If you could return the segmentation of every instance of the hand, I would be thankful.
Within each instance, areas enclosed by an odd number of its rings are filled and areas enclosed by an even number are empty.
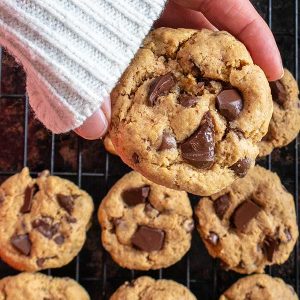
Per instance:
[[[249,0],[170,0],[162,16],[156,23],[156,27],[166,26],[176,28],[180,27],[197,29],[204,28],[215,30],[225,30],[229,32],[245,44],[251,55],[255,63],[261,67],[265,73],[269,81],[279,80],[283,75],[283,69],[281,57],[273,35],[270,29],[252,5]]]
[[[105,98],[103,103],[102,106],[79,127],[73,131],[82,137],[89,140],[93,140],[101,138],[106,132],[108,130],[109,122],[111,118],[111,107],[110,98],[109,97]]]
[[[280,54],[271,30],[257,12],[248,0],[170,0],[162,16],[156,23],[156,27],[166,26],[176,28],[180,27],[187,28],[196,28],[194,29],[206,28],[214,30],[226,30],[232,34],[246,45],[255,63],[261,67],[265,73],[269,81],[277,80],[283,76],[283,68]],[[78,128],[74,131],[78,134],[87,139],[97,139],[104,135],[107,130],[111,115],[110,100],[106,99],[101,109],[99,109]]]

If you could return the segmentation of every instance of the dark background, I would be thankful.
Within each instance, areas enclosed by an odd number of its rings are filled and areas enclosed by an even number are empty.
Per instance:
[[[33,175],[44,169],[48,169],[54,174],[68,179],[78,184],[92,195],[97,209],[101,200],[108,190],[129,168],[123,164],[119,158],[106,153],[100,141],[89,142],[78,138],[73,133],[57,136],[52,135],[35,119],[29,109],[28,100],[25,95],[25,73],[4,50],[0,51],[0,76],[1,80],[0,95],[0,182],[21,169],[26,165],[31,169]],[[107,299],[116,288],[126,280],[130,280],[144,274],[159,278],[166,278],[175,280],[188,286],[199,299],[217,299],[222,292],[241,276],[235,273],[223,271],[216,260],[211,259],[204,247],[198,235],[194,234],[192,247],[187,256],[170,268],[158,271],[146,272],[135,272],[123,269],[117,266],[103,250],[100,241],[100,228],[97,221],[95,211],[92,228],[89,230],[86,244],[78,257],[68,265],[62,268],[44,272],[56,276],[69,276],[79,281],[88,291],[93,300]],[[297,77],[299,65],[298,45],[299,39],[296,11],[298,4],[296,0],[259,0],[253,2],[261,14],[272,28],[282,54],[284,65]],[[287,147],[273,152],[271,156],[258,162],[264,166],[278,173],[287,189],[299,200],[298,186],[299,178],[298,144],[295,140]],[[299,245],[285,264],[267,269],[267,273],[284,278],[286,282],[294,286],[299,295]],[[0,261],[0,278],[18,273]],[[193,206],[197,201],[197,197],[191,197]]]

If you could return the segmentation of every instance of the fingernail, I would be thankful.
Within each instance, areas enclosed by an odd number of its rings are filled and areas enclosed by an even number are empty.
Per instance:
[[[74,130],[77,134],[84,138],[89,140],[93,140],[101,138],[106,132],[108,128],[108,122],[106,118],[106,117],[101,109],[99,109],[91,116],[79,127]]]

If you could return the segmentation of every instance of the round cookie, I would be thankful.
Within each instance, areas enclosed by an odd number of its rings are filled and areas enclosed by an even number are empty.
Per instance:
[[[104,138],[103,142],[105,149],[109,152],[114,155],[118,155],[113,144],[109,135],[108,133]]]
[[[82,286],[81,286],[75,281],[67,277],[63,278],[57,278],[49,276],[39,273],[20,273],[19,275],[6,277],[0,280],[0,299],[11,300],[48,300],[52,299],[67,300],[88,300],[91,298],[89,296]]]
[[[93,202],[90,196],[70,181],[54,176],[49,176],[49,172],[42,172],[39,177],[35,179],[30,177],[28,168],[24,168],[21,172],[7,179],[0,187],[0,258],[13,267],[19,270],[30,271],[35,271],[43,269],[60,267],[70,262],[78,253],[81,249],[86,239],[86,232],[89,226],[93,209]]]
[[[155,280],[150,277],[144,276],[131,282],[127,282],[117,289],[117,291],[111,296],[110,300],[141,300],[139,299],[148,300],[196,300],[196,297],[184,286],[174,281],[161,279],[162,280]]]
[[[253,300],[280,300],[278,299],[287,300],[298,300],[298,297],[292,286],[285,283],[282,279],[278,278],[272,278],[271,276],[263,274],[258,274],[256,275],[248,276],[240,279],[236,282],[227,290],[224,293],[218,300],[242,300],[246,299]]]
[[[240,273],[249,274],[255,272],[263,272],[266,265],[281,264],[285,262],[288,258],[293,249],[298,237],[298,229],[296,219],[295,207],[292,195],[286,191],[277,175],[259,166],[255,166],[244,179],[239,179],[230,186],[221,192],[210,197],[201,198],[195,212],[198,219],[198,230],[209,252],[212,256],[220,259],[226,269],[230,269]]]
[[[300,103],[298,98],[299,92],[297,82],[291,73],[286,69],[284,69],[284,74],[283,78],[275,82],[270,82],[271,91],[273,100],[274,110],[267,134],[259,144],[259,156],[264,156],[270,154],[274,148],[277,148],[285,146],[295,139],[300,129]]]
[[[116,150],[124,162],[141,173],[150,180],[170,188],[183,190],[200,195],[211,195],[226,187],[239,177],[244,176],[253,165],[258,152],[257,144],[266,133],[272,114],[272,102],[269,84],[262,70],[254,64],[245,46],[228,33],[223,31],[217,32],[204,29],[200,31],[184,29],[159,28],[150,33],[143,45],[111,94],[112,108],[111,138]]]
[[[98,213],[98,218],[102,228],[102,242],[104,247],[111,255],[116,262],[123,267],[131,269],[142,270],[157,269],[170,266],[180,260],[190,248],[191,240],[191,233],[194,227],[194,223],[192,217],[192,209],[186,192],[173,190],[163,187],[151,182],[136,172],[130,172],[120,179],[111,189],[100,205]]]

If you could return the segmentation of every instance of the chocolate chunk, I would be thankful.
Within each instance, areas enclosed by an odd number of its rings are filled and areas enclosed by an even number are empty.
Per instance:
[[[50,217],[42,217],[42,218],[34,220],[32,223],[33,228],[34,228],[47,238],[50,239],[57,233],[59,228],[59,224],[57,223],[53,225],[51,224],[53,221],[54,220]]]
[[[232,219],[234,225],[239,231],[243,231],[251,220],[256,217],[256,216],[261,210],[261,208],[252,201],[251,200],[247,200],[243,202],[235,209],[235,210],[233,214]]]
[[[178,100],[181,105],[187,108],[192,107],[196,105],[198,101],[197,97],[186,94],[182,94],[179,98]],[[204,83],[201,85],[204,86]]]
[[[229,90],[224,90],[219,93],[217,97],[217,107],[221,115],[225,117],[227,120],[232,121],[236,119],[239,115],[243,108],[243,101],[241,96],[237,90],[235,89],[227,89]]]
[[[28,234],[23,234],[21,235],[17,235],[12,237],[11,239],[11,243],[14,247],[16,249],[22,254],[28,256],[29,256],[31,251],[31,247],[32,243],[31,242]]]
[[[78,220],[74,217],[72,217],[68,215],[66,217],[66,221],[69,223],[76,223],[77,221]]]
[[[65,239],[63,235],[59,235],[54,238],[54,242],[58,245],[62,245],[64,243]]]
[[[237,176],[241,178],[246,176],[247,173],[251,166],[251,159],[247,158],[246,158],[238,160],[238,161],[234,164],[230,167],[235,173]]]
[[[274,101],[280,105],[283,105],[287,100],[287,92],[284,86],[280,80],[276,80],[278,81],[271,82],[269,83],[271,90],[273,101]]]
[[[42,268],[44,263],[46,260],[45,258],[38,258],[36,262],[39,267]]]
[[[133,162],[136,164],[138,164],[140,162],[139,155],[137,153],[133,153],[132,158]]]
[[[177,146],[177,145],[175,137],[171,134],[167,133],[163,133],[162,137],[162,141],[160,147],[159,145],[158,151],[166,150],[170,149],[178,147]]]
[[[183,226],[183,227],[186,231],[188,233],[192,232],[195,226],[194,225],[194,221],[189,219],[188,219],[184,221]]]
[[[212,232],[210,232],[208,238],[209,242],[214,245],[217,245],[219,241],[219,237],[216,233]]]
[[[169,92],[175,85],[176,84],[173,76],[170,72],[166,74],[158,77],[154,79],[150,85],[148,96],[148,104],[152,106],[156,104],[156,101],[158,97],[164,94]]]
[[[74,206],[74,199],[71,195],[67,195],[59,194],[57,196],[57,200],[60,206],[64,209],[70,214],[72,213]]]
[[[163,230],[149,227],[148,226],[140,225],[136,231],[133,235],[131,240],[133,245],[137,248],[143,251],[149,252],[154,251],[158,251],[162,249],[164,242],[165,237],[165,233]]]
[[[280,241],[279,240],[274,238],[270,236],[266,236],[263,242],[263,246],[264,252],[266,256],[268,261],[271,262],[272,262],[273,258],[273,256],[276,250],[277,250],[280,243]]]
[[[290,230],[287,228],[285,228],[284,231],[286,238],[288,242],[292,240],[292,236]]]
[[[224,216],[230,205],[230,199],[229,194],[225,194],[221,196],[213,202],[213,205],[216,213],[219,218],[220,219],[222,220]]]
[[[128,189],[123,191],[122,196],[123,201],[129,206],[134,206],[143,203],[145,203],[149,194],[150,190],[150,186],[146,185],[141,187]]]
[[[32,186],[28,186],[25,191],[24,201],[23,205],[20,210],[20,212],[26,214],[24,213],[29,213],[31,211],[33,195],[34,196],[38,190],[38,185],[36,184]]]
[[[212,167],[214,163],[215,153],[214,125],[212,119],[211,115],[208,111],[202,119],[199,127],[193,135],[189,137],[186,141],[182,143],[181,148],[181,154],[184,160],[190,164],[198,168],[203,169],[208,169]]]
[[[156,209],[149,203],[147,203],[145,207],[145,213],[148,217],[153,218],[154,218],[158,216],[160,212]]]

